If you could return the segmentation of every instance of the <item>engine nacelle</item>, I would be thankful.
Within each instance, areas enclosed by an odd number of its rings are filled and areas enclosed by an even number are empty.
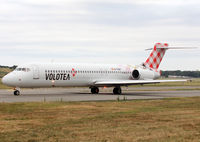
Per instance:
[[[134,79],[139,79],[140,78],[140,74],[138,70],[136,68],[134,71],[133,69],[132,76]]]
[[[149,69],[137,68],[139,69],[135,69],[133,70],[131,75],[133,76],[131,76],[134,80],[138,80],[151,79],[156,79],[160,77],[160,73]]]

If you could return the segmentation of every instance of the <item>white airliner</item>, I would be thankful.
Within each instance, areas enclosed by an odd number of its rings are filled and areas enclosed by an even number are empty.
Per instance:
[[[110,64],[106,65],[102,64],[79,64],[57,63],[37,63],[21,65],[19,66],[12,72],[3,77],[2,80],[3,84],[9,86],[14,87],[14,95],[20,95],[20,88],[30,88],[53,87],[60,87],[73,86],[71,87],[80,86],[85,86],[90,88],[92,94],[99,94],[99,87],[114,87],[113,94],[122,94],[121,86],[126,86],[140,84],[150,84],[164,82],[171,82],[186,81],[184,80],[155,80],[161,76],[161,72],[158,69],[166,50],[169,49],[178,49],[176,48],[168,47],[167,43],[162,44],[158,43],[153,46],[155,47],[147,50],[153,50],[150,55],[145,62],[140,65],[132,65]]]

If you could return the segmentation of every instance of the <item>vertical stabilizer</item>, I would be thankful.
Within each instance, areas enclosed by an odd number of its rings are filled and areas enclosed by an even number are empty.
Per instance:
[[[166,43],[161,44],[163,43],[156,43],[153,49],[153,50],[150,55],[147,59],[145,63],[143,64],[146,66],[153,69],[158,69],[161,62],[164,56],[167,49],[168,49],[168,44]]]

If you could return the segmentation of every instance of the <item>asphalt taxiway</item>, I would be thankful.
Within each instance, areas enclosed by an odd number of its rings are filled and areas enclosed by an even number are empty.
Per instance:
[[[198,86],[180,87],[147,87],[143,86],[145,87],[130,87],[129,89],[125,88],[121,88],[123,89],[123,94],[121,95],[113,95],[112,92],[112,88],[100,89],[100,93],[97,95],[90,94],[90,90],[87,88],[51,88],[29,89],[22,89],[21,91],[21,95],[19,96],[14,96],[13,94],[13,90],[9,89],[1,89],[0,92],[0,102],[33,102],[54,101],[98,101],[113,100],[122,99],[126,98],[127,100],[142,99],[158,99],[176,97],[190,97],[199,96],[200,98],[200,87]]]

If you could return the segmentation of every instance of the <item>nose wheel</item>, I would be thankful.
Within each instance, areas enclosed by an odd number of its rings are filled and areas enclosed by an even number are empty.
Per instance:
[[[15,96],[19,96],[20,95],[20,91],[19,90],[15,90],[14,93]]]

